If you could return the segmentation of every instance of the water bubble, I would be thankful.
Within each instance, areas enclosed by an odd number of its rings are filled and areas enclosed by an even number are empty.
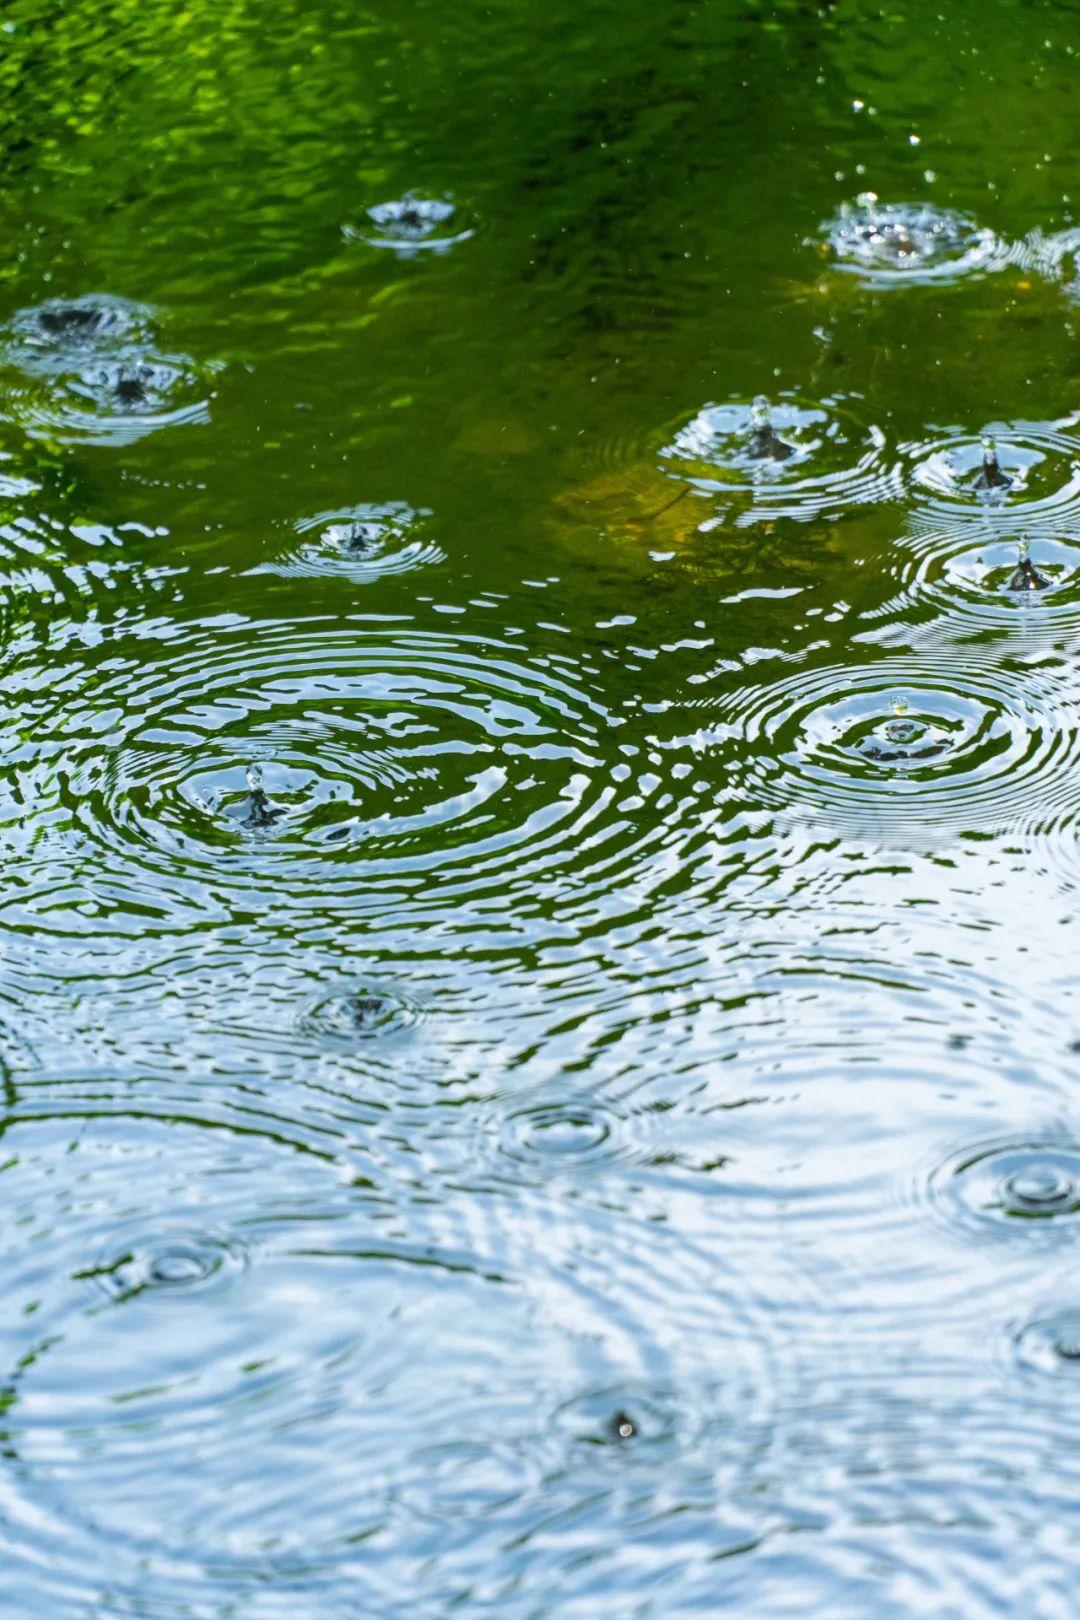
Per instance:
[[[1038,1162],[1026,1166],[1006,1177],[1002,1185],[1002,1207],[1010,1214],[1040,1216],[1044,1214],[1055,1214],[1071,1208],[1077,1197],[1077,1187],[1059,1166]]]
[[[566,1403],[556,1414],[556,1425],[576,1444],[599,1448],[611,1448],[620,1453],[639,1448],[649,1451],[686,1445],[696,1435],[688,1413],[680,1413],[680,1406],[670,1392],[634,1384],[621,1387],[591,1390]]]

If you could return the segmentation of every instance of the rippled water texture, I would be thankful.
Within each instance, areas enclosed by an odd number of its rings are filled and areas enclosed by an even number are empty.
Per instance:
[[[1073,1620],[1080,1567],[1080,1025],[1075,968],[1080,887],[1080,399],[1077,394],[1076,17],[1065,4],[660,3],[558,7],[209,0],[13,0],[1,16],[0,307],[0,1620],[689,1620]]]

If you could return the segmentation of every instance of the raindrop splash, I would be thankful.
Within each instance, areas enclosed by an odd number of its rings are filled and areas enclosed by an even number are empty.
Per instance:
[[[996,441],[990,433],[984,433],[980,441],[981,457],[981,466],[973,485],[974,489],[983,495],[1002,495],[1012,487],[1013,479],[1002,470],[998,458]]]
[[[401,198],[370,206],[366,211],[368,224],[362,227],[344,225],[343,232],[347,240],[359,240],[376,247],[388,249],[405,259],[424,252],[441,253],[474,235],[474,226],[463,218],[457,206],[446,197],[422,197],[409,190]]]
[[[1045,575],[1038,571],[1030,559],[1030,542],[1026,537],[1022,537],[1017,546],[1017,565],[1009,580],[1008,589],[1015,593],[1026,593],[1045,590],[1049,587],[1051,582]]]
[[[794,446],[782,439],[773,427],[769,402],[763,395],[757,395],[752,403],[750,413],[750,431],[748,443],[748,455],[753,460],[785,461],[795,453]]]
[[[838,268],[858,275],[868,283],[880,287],[917,282],[942,282],[999,269],[1008,262],[1009,250],[993,234],[963,214],[928,204],[882,203],[874,192],[863,192],[853,205],[844,203],[836,215],[822,225],[826,246]]]

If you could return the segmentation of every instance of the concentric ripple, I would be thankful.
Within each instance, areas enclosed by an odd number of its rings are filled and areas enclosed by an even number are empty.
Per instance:
[[[676,1399],[659,1399],[657,1390],[648,1386],[624,1385],[606,1389],[590,1390],[569,1402],[556,1413],[556,1423],[578,1445],[608,1449],[620,1467],[631,1457],[645,1468],[656,1466],[657,1455],[686,1443],[692,1436],[694,1423],[700,1424],[705,1414],[684,1412]]]
[[[408,191],[400,198],[371,206],[366,210],[367,223],[359,227],[347,224],[341,228],[346,239],[362,241],[372,246],[392,250],[400,257],[407,258],[423,252],[445,252],[474,234],[475,226],[463,216],[455,204],[446,197],[423,197]]]
[[[926,527],[947,530],[960,523],[1020,526],[1033,536],[1060,534],[1072,528],[1080,517],[1080,439],[1074,435],[1075,419],[1070,417],[1054,422],[1017,421],[991,424],[980,434],[953,433],[901,445],[900,452],[910,464],[912,484],[925,493],[915,519]],[[991,438],[999,468],[1009,484],[988,491],[980,486],[984,436]]]
[[[838,398],[807,405],[785,394],[769,406],[765,434],[759,422],[765,406],[755,401],[735,401],[703,407],[659,454],[669,473],[686,480],[697,493],[741,497],[749,504],[738,516],[741,523],[785,517],[806,521],[842,514],[853,506],[898,498],[903,491],[898,469],[888,461],[885,436],[877,426],[860,424],[857,411]]]
[[[446,556],[428,531],[429,510],[415,510],[403,501],[361,505],[326,511],[296,523],[296,532],[305,538],[299,550],[261,566],[255,571],[304,576],[341,575],[363,580],[444,561]]]
[[[383,1040],[410,1031],[423,1018],[423,1009],[418,1001],[407,996],[398,988],[367,982],[342,992],[318,998],[309,1004],[298,1019],[300,1033],[348,1047],[375,1039]]]
[[[980,543],[962,529],[918,532],[906,539],[905,550],[899,553],[890,567],[903,583],[902,595],[867,617],[894,617],[906,602],[929,602],[951,614],[985,623],[1030,628],[1045,624],[1055,627],[1080,620],[1080,545],[1069,536],[1051,537],[1040,531],[1034,541],[994,534]],[[1026,560],[1036,579],[1022,567]]]
[[[163,353],[157,349],[155,316],[150,308],[98,293],[74,300],[55,299],[17,312],[0,332],[0,366],[16,374],[3,391],[3,408],[29,432],[79,443],[107,445],[129,443],[163,427],[208,420],[212,366],[198,364],[188,356]]]
[[[1028,1232],[1032,1226],[1059,1227],[1072,1224],[1074,1231],[1080,1212],[1080,1146],[1071,1140],[1031,1139],[994,1141],[956,1150],[931,1170],[926,1182],[926,1196],[933,1210],[958,1228],[979,1237],[992,1228],[1017,1233]]]
[[[1026,1323],[1016,1332],[1010,1343],[1010,1361],[1024,1377],[1049,1389],[1080,1388],[1080,1306],[1050,1312]]]
[[[178,919],[193,906],[217,908],[222,884],[276,913],[284,902],[312,899],[329,908],[369,908],[389,883],[434,904],[439,883],[453,881],[461,895],[528,879],[529,868],[574,845],[604,802],[600,746],[609,718],[568,663],[528,664],[499,642],[367,628],[312,630],[271,623],[252,635],[250,625],[186,630],[179,645],[154,658],[139,644],[102,662],[79,660],[41,686],[31,667],[8,671],[9,688],[25,678],[27,703],[39,715],[33,736],[9,739],[13,837],[32,838],[35,815],[74,854],[89,846],[108,871],[114,895],[153,891],[158,914],[168,894]]]
[[[4,1242],[12,1320],[3,1369],[4,1512],[0,1519],[6,1593],[32,1579],[57,1612],[75,1612],[105,1580],[115,1601],[179,1615],[195,1589],[216,1609],[249,1581],[297,1583],[308,1613],[337,1613],[360,1593],[371,1612],[385,1612],[381,1549],[395,1566],[433,1570],[418,1592],[446,1600],[428,1551],[432,1526],[454,1525],[455,1579],[489,1570],[502,1535],[541,1533],[554,1508],[569,1519],[586,1512],[604,1483],[619,1514],[602,1536],[616,1545],[625,1514],[660,1521],[672,1486],[710,1490],[699,1531],[725,1543],[743,1533],[725,1494],[766,1442],[772,1403],[772,1346],[743,1286],[735,1297],[724,1261],[644,1222],[630,1223],[631,1257],[620,1252],[628,1225],[599,1216],[561,1220],[526,1191],[493,1232],[497,1252],[416,1240],[426,1217],[372,1224],[350,1185],[265,1137],[193,1129],[191,1123],[118,1118],[8,1120],[1,1174],[10,1217]],[[151,1236],[153,1200],[163,1196],[187,1217],[203,1206],[208,1223]],[[214,1230],[249,1237],[248,1268]],[[433,1227],[452,1233],[456,1212],[431,1208]],[[693,1452],[708,1432],[723,1445],[714,1457]],[[659,1317],[674,1276],[683,1286],[676,1304]],[[536,1253],[536,1223],[547,1209],[545,1252]]]
[[[510,1111],[502,1132],[502,1150],[518,1169],[547,1176],[563,1174],[584,1174],[602,1169],[634,1155],[634,1144],[628,1137],[628,1125],[604,1100],[583,1093],[578,1095],[552,1094],[519,1105]]]
[[[146,1246],[104,1257],[99,1263],[79,1275],[90,1281],[113,1301],[127,1300],[150,1291],[165,1295],[184,1294],[222,1285],[247,1263],[245,1251],[235,1240],[204,1232],[191,1234],[171,1233]]]
[[[938,283],[999,269],[1009,262],[1009,247],[987,228],[981,227],[963,213],[926,204],[880,202],[874,193],[864,192],[853,204],[843,204],[837,214],[822,224],[826,248],[837,267],[859,276],[870,285],[882,287],[923,282]]]
[[[1048,818],[1057,805],[1070,803],[1077,737],[1071,713],[1062,709],[1060,692],[1046,676],[970,672],[966,661],[941,655],[932,669],[914,660],[887,660],[859,669],[832,667],[801,673],[771,686],[739,689],[719,702],[720,720],[712,723],[703,711],[701,729],[681,741],[695,752],[733,760],[728,779],[758,804],[774,808],[786,821],[826,825],[845,835],[902,843],[1013,827],[1026,818]]]

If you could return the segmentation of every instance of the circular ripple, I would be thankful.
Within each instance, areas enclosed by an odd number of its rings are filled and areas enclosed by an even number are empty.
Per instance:
[[[930,1172],[925,1189],[932,1207],[952,1223],[983,1236],[989,1227],[1026,1232],[1033,1224],[1060,1225],[1074,1220],[1080,1212],[1080,1147],[1068,1141],[1041,1140],[1003,1140],[956,1151]]]
[[[419,1003],[406,997],[401,991],[377,984],[365,984],[339,994],[323,997],[311,1003],[300,1016],[298,1023],[300,1033],[347,1046],[375,1039],[384,1039],[410,1030],[420,1022],[423,1012]]]
[[[1057,802],[1068,802],[1077,738],[1071,718],[1059,711],[1060,692],[1049,679],[1026,674],[971,674],[967,661],[941,656],[933,670],[913,660],[887,660],[862,670],[835,667],[802,673],[768,687],[742,688],[720,702],[721,719],[678,742],[700,753],[720,752],[732,758],[728,782],[797,823],[822,823],[848,835],[905,842],[931,834],[936,837],[1010,828],[1029,817],[1048,818]]]
[[[261,566],[257,572],[304,576],[345,575],[361,581],[446,560],[445,554],[426,531],[426,520],[432,516],[429,510],[416,511],[402,501],[347,507],[320,513],[296,523],[296,532],[306,538],[298,551]]]
[[[959,523],[1020,526],[1034,537],[1070,530],[1080,516],[1080,440],[1065,430],[1074,426],[1073,418],[1053,423],[1020,422],[991,424],[984,430],[990,439],[1002,474],[1010,480],[1008,487],[979,488],[983,459],[983,435],[953,434],[901,445],[901,454],[912,464],[911,480],[926,496],[917,507],[916,522],[947,532]]]
[[[503,1151],[516,1165],[552,1173],[574,1173],[600,1169],[632,1153],[632,1145],[627,1139],[627,1124],[604,1101],[587,1095],[560,1096],[532,1100],[511,1112],[502,1133]]]
[[[417,1514],[441,1524],[460,1520],[463,1515],[508,1518],[521,1514],[522,1506],[543,1500],[541,1492],[547,1460],[544,1447],[531,1438],[481,1442],[451,1441],[421,1449],[414,1458],[417,1477],[400,1487],[399,1497],[408,1514]]]
[[[1010,246],[963,214],[928,204],[881,203],[874,193],[862,193],[854,205],[845,203],[834,217],[822,224],[826,248],[837,268],[856,274],[868,284],[881,287],[922,282],[949,281],[1002,268],[1010,260]]]
[[[212,1582],[222,1595],[237,1580],[318,1573],[322,1580],[363,1578],[356,1544],[373,1534],[390,1535],[396,1497],[420,1469],[411,1453],[471,1436],[488,1444],[521,1422],[545,1375],[540,1343],[558,1365],[555,1348],[515,1291],[483,1278],[457,1254],[446,1267],[429,1251],[420,1264],[369,1248],[364,1255],[299,1250],[261,1259],[258,1288],[247,1287],[237,1312],[216,1311],[197,1293],[174,1305],[187,1319],[169,1336],[154,1332],[140,1315],[84,1317],[38,1354],[17,1382],[17,1397],[6,1425],[7,1445],[16,1458],[15,1520],[30,1545],[53,1529],[66,1550],[56,1563],[93,1558],[93,1547],[108,1544],[113,1578],[132,1580],[145,1596],[147,1560],[157,1568],[153,1586],[173,1578]],[[528,1485],[528,1430],[519,1443],[527,1461],[506,1483],[518,1500]],[[517,1346],[513,1376],[493,1361],[494,1347],[509,1340]],[[204,1512],[209,1496],[219,1503],[211,1523]]]
[[[32,1574],[58,1614],[86,1607],[100,1580],[121,1605],[133,1594],[157,1613],[179,1613],[196,1585],[214,1609],[255,1581],[317,1581],[319,1615],[379,1591],[369,1549],[380,1544],[396,1563],[423,1557],[431,1521],[462,1523],[454,1578],[487,1570],[510,1521],[524,1533],[587,1505],[621,1453],[599,1458],[586,1433],[595,1391],[608,1392],[635,1432],[618,1438],[627,1462],[648,1449],[666,1468],[663,1482],[635,1470],[634,1512],[661,1523],[686,1440],[707,1424],[723,1440],[722,1481],[714,1481],[715,1507],[767,1440],[771,1391],[762,1359],[773,1343],[720,1257],[684,1245],[674,1233],[578,1210],[563,1221],[546,1198],[504,1204],[487,1253],[419,1241],[432,1199],[401,1220],[372,1223],[347,1183],[327,1207],[281,1145],[156,1121],[9,1122],[3,1169],[16,1313],[3,1368],[5,1487],[0,1539],[7,1590]],[[218,1291],[184,1284],[207,1268],[205,1254],[183,1260],[178,1242],[146,1244],[172,1295],[165,1311],[138,1285],[104,1299],[69,1262],[86,1241],[82,1210],[93,1210],[102,1231],[175,1186],[219,1215],[252,1199],[246,1229],[259,1240],[226,1308]],[[431,1217],[445,1232],[460,1216],[447,1208]],[[710,1517],[711,1536],[730,1533]],[[544,1253],[534,1241],[544,1218]],[[162,1157],[175,1175],[155,1173]]]
[[[688,482],[697,493],[745,497],[751,504],[739,517],[745,522],[786,517],[804,521],[840,514],[856,505],[898,498],[903,491],[899,471],[886,460],[886,440],[879,428],[861,425],[847,405],[839,399],[806,406],[789,396],[781,396],[769,408],[767,428],[761,425],[762,408],[753,400],[706,406],[677,432],[660,454],[669,472]]]
[[[112,1300],[123,1301],[153,1291],[162,1295],[185,1294],[223,1284],[247,1263],[245,1252],[235,1241],[205,1233],[188,1235],[172,1234],[162,1237],[146,1247],[103,1258],[99,1264],[82,1274]]]
[[[1057,626],[1080,618],[1080,545],[1068,537],[1048,537],[1041,533],[1033,542],[996,536],[974,543],[971,535],[949,531],[933,531],[915,535],[892,567],[903,583],[903,595],[869,616],[894,618],[905,602],[929,601],[945,610],[978,621],[1031,628],[1044,624]],[[1026,559],[1035,575],[1035,587],[1023,563]]]
[[[444,907],[449,883],[457,900],[529,881],[562,851],[574,851],[607,801],[600,743],[610,720],[567,659],[529,665],[497,641],[417,633],[247,624],[185,631],[156,658],[142,642],[126,649],[114,640],[108,661],[77,658],[43,682],[32,664],[7,670],[9,694],[24,682],[25,729],[8,737],[10,815],[0,834],[21,848],[47,835],[50,857],[79,862],[86,851],[114,906],[152,890],[154,913],[178,923],[195,908],[220,912],[222,885],[273,917],[288,902],[315,901],[322,910],[368,911],[384,906],[387,887],[414,892],[424,906]]]
[[[105,445],[132,442],[160,428],[209,419],[208,380],[213,367],[201,366],[187,356],[158,353],[155,346],[153,314],[148,308],[101,294],[75,300],[52,300],[18,312],[0,332],[0,365],[21,376],[4,390],[4,410],[30,432],[82,443]]]
[[[686,1444],[698,1432],[704,1415],[699,1411],[684,1411],[672,1393],[635,1383],[582,1393],[556,1412],[556,1424],[575,1444],[608,1450],[620,1461],[632,1457],[647,1467],[655,1466],[658,1453]]]
[[[19,311],[12,317],[6,328],[7,341],[17,345],[29,364],[44,372],[52,370],[64,372],[73,353],[95,354],[110,345],[146,343],[154,331],[154,315],[150,307],[106,294],[89,294],[78,298],[53,298]]]
[[[1080,1387],[1080,1309],[1067,1309],[1050,1313],[1027,1323],[1016,1332],[1010,1342],[1010,1362],[1026,1377],[1055,1388],[1063,1388],[1066,1381],[1074,1381]]]
[[[409,257],[422,252],[444,252],[473,235],[475,227],[463,217],[455,204],[446,198],[423,198],[409,191],[403,197],[367,208],[367,223],[360,227],[346,225],[342,227],[345,239],[362,241],[374,247],[390,249],[401,257]]]

